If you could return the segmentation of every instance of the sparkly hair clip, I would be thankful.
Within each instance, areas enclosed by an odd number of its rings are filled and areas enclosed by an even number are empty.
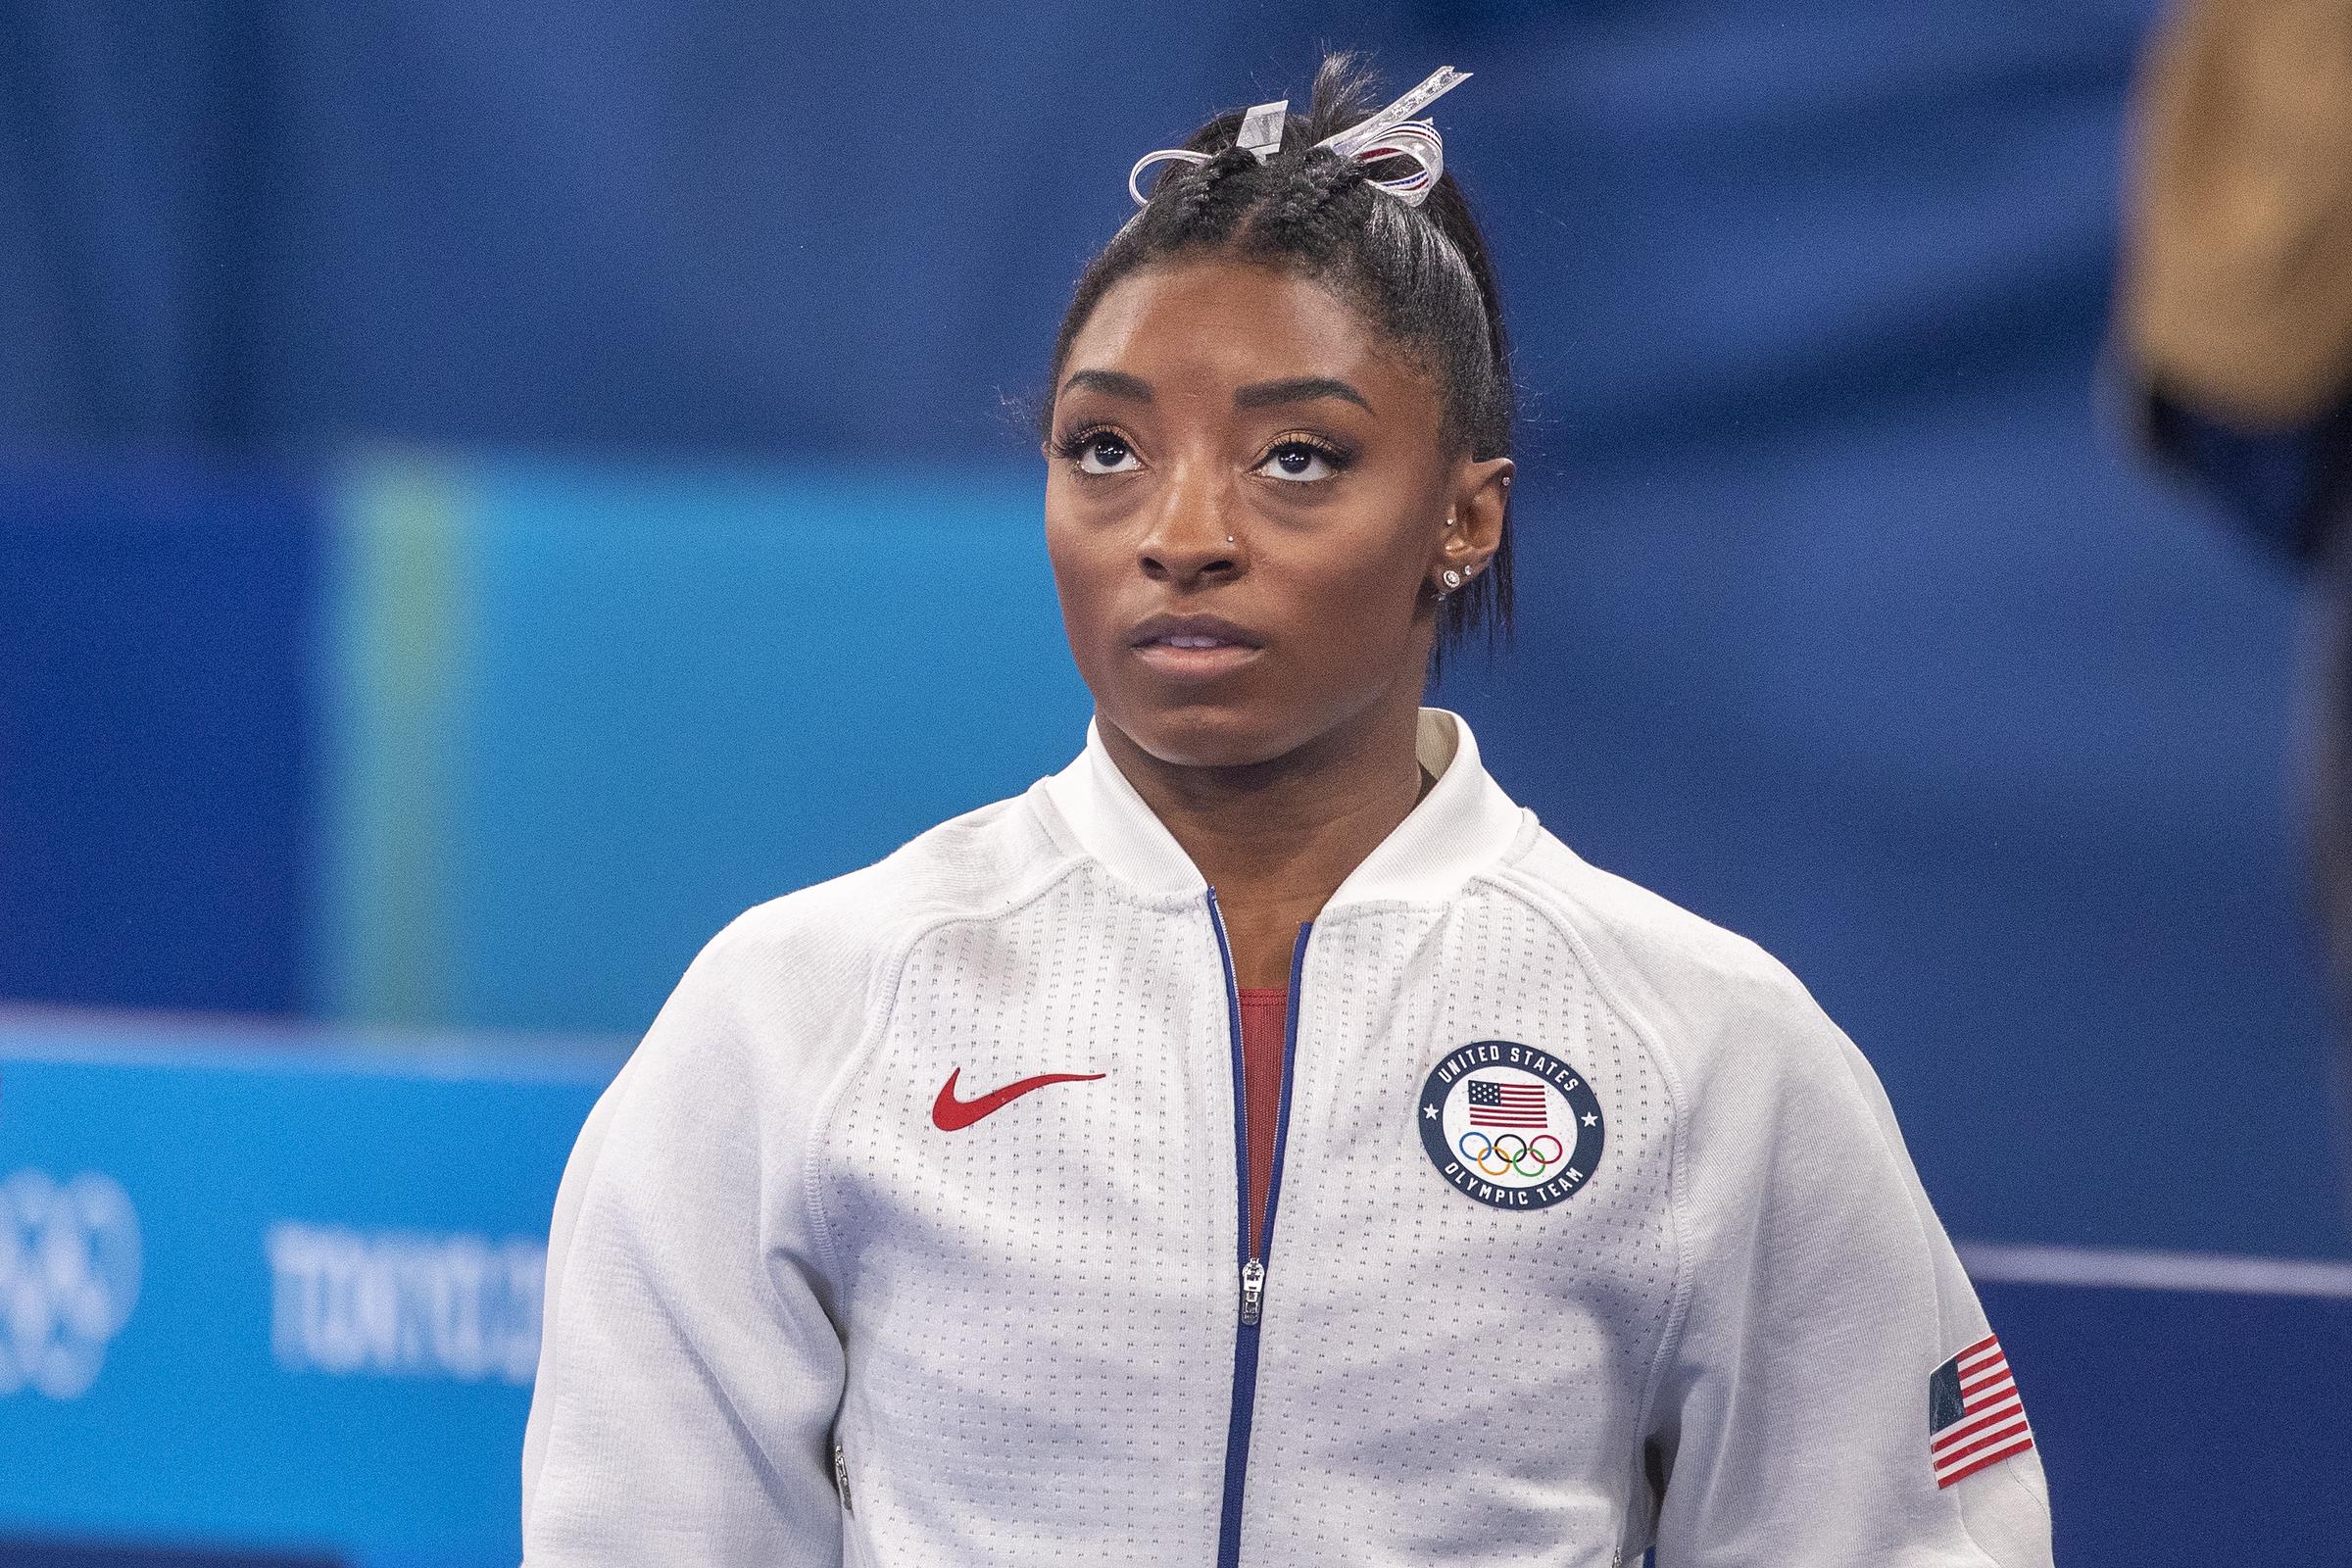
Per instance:
[[[1370,182],[1410,206],[1418,207],[1444,172],[1442,141],[1432,122],[1410,118],[1471,75],[1446,65],[1412,89],[1359,123],[1317,142],[1314,147],[1368,165],[1394,158],[1409,159],[1416,167],[1411,173]],[[1246,112],[1235,144],[1263,163],[1279,150],[1288,113],[1288,99],[1253,106]],[[1139,207],[1149,201],[1136,182],[1144,170],[1156,163],[1174,161],[1204,165],[1212,155],[1186,149],[1160,149],[1143,156],[1131,169],[1127,187]]]

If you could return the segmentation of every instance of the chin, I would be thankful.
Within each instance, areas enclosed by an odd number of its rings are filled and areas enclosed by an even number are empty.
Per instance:
[[[1122,732],[1146,753],[1165,763],[1178,766],[1224,767],[1255,765],[1290,752],[1299,739],[1283,717],[1260,712],[1246,705],[1223,705],[1201,702],[1170,707],[1098,707],[1104,720]]]

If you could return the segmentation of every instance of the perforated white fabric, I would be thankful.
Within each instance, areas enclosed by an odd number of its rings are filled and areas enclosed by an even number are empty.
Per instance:
[[[1224,998],[1195,977],[1220,973],[1213,936],[1201,912],[1138,906],[1092,867],[1079,866],[1015,912],[938,928],[913,949],[879,1044],[849,1075],[834,1104],[815,1196],[831,1229],[853,1318],[852,1485],[865,1533],[906,1562],[1210,1561],[1227,1407],[1200,1385],[1231,1342],[1235,1172]],[[1102,1080],[1044,1086],[954,1135],[932,1124],[932,1101],[953,1071],[972,1094],[1038,1073],[1103,1073]]]
[[[1099,746],[1023,796],[942,825],[876,866],[750,911],[704,953],[593,1119],[566,1173],[551,1249],[548,1332],[524,1470],[529,1562],[869,1565],[1219,1564],[1219,1524],[1238,1506],[1238,1562],[1299,1568],[1606,1568],[1656,1544],[1660,1567],[2045,1568],[2047,1494],[2033,1451],[1939,1490],[1928,1462],[1927,1379],[1985,1327],[1866,1063],[1787,971],[1745,941],[1583,861],[1499,791],[1456,715],[1424,710],[1422,748],[1440,782],[1325,906],[1306,943],[1260,1321],[1242,1327],[1233,1029],[1216,927],[1200,878]],[[1423,1145],[1433,1066],[1472,1041],[1523,1042],[1571,1068],[1606,1142],[1578,1188],[1539,1207],[1495,1206],[1455,1189]],[[953,1128],[933,1111],[1038,1075],[1057,1075]],[[1580,1117],[1551,1098],[1544,1125],[1578,1147]],[[1255,1348],[1255,1392],[1234,1420],[1244,1346]]]
[[[1553,929],[1517,896],[1489,886],[1444,909],[1369,909],[1319,922],[1305,976],[1285,1191],[1273,1244],[1245,1538],[1266,1562],[1361,1563],[1360,1520],[1412,1520],[1419,1544],[1380,1561],[1469,1561],[1603,1564],[1620,1539],[1635,1472],[1637,1403],[1674,1300],[1675,1254],[1667,1208],[1669,1166],[1663,1088],[1642,1050],[1596,1000]],[[1429,1066],[1462,1042],[1489,1039],[1540,1043],[1610,1090],[1606,1181],[1547,1208],[1526,1213],[1477,1205],[1438,1179],[1416,1137],[1413,1115]]]

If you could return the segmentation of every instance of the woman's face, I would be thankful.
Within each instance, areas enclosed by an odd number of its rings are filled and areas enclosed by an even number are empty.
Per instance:
[[[1309,278],[1214,257],[1143,268],[1108,290],[1072,341],[1054,397],[1046,504],[1047,538],[1072,652],[1102,718],[1163,762],[1220,767],[1273,760],[1393,704],[1418,706],[1436,619],[1429,589],[1445,567],[1482,567],[1499,539],[1506,459],[1474,463],[1440,449],[1440,393],[1427,374],[1396,355],[1358,312]]]

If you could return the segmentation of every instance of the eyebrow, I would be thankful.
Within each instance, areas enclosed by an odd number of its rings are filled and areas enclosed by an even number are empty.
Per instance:
[[[1369,401],[1353,386],[1335,377],[1300,376],[1255,383],[1236,389],[1234,403],[1238,409],[1252,409],[1281,404],[1309,401],[1322,398],[1336,398],[1354,403],[1369,413],[1375,413]]]
[[[1075,388],[1089,387],[1110,396],[1148,404],[1153,402],[1153,394],[1149,383],[1139,377],[1121,371],[1099,369],[1078,369],[1062,383],[1061,392],[1066,393]]]
[[[1251,409],[1334,397],[1353,403],[1370,413],[1376,413],[1367,398],[1349,383],[1333,377],[1299,376],[1248,384],[1235,390],[1234,404],[1237,409]],[[1150,405],[1155,399],[1150,383],[1138,376],[1116,370],[1082,368],[1069,374],[1060,390],[1065,393],[1077,388],[1090,388],[1109,396]]]

